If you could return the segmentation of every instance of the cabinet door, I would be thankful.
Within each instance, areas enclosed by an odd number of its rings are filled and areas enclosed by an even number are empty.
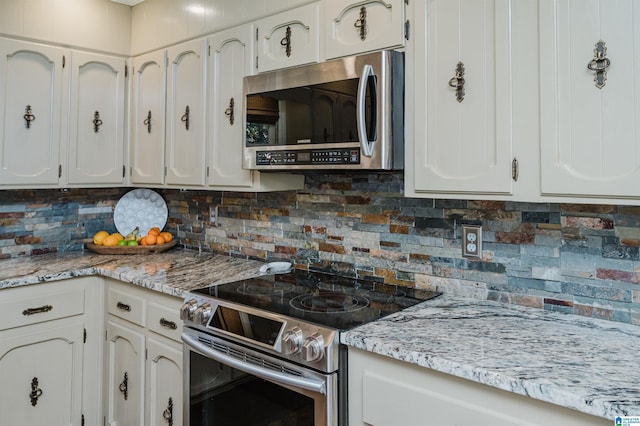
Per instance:
[[[147,366],[147,386],[149,390],[147,394],[147,426],[170,424],[178,426],[183,425],[183,405],[182,401],[183,395],[183,361],[182,346],[178,343],[159,337],[148,337],[147,342],[148,357]]]
[[[253,26],[247,25],[219,33],[209,38],[211,49],[209,72],[211,108],[209,118],[211,125],[208,140],[209,150],[208,182],[209,186],[250,188],[253,183],[253,172],[243,169],[244,114],[243,77],[252,73],[253,51],[252,45]]]
[[[408,158],[406,162],[414,162],[415,174],[413,182],[416,192],[512,194],[511,168],[512,160],[512,123],[510,111],[511,87],[510,62],[510,12],[511,4],[509,0],[428,0],[425,6],[416,2],[415,105],[415,158]],[[421,40],[427,40],[427,46],[420,45]]]
[[[145,336],[136,328],[125,326],[110,319],[107,323],[107,341],[108,349],[106,371],[108,405],[107,420],[109,425],[115,426],[144,425],[145,345]]]
[[[613,2],[590,0],[542,0],[540,4],[540,48],[541,138],[542,194],[601,196],[606,197],[637,197],[640,193],[640,85],[640,3],[630,0]],[[600,41],[601,59],[595,56]],[[600,73],[588,67],[601,68]]]
[[[82,373],[82,343],[84,326],[82,321],[59,321],[22,327],[0,333],[0,425],[80,425],[82,416]]]
[[[207,45],[206,40],[197,40],[168,48],[167,110],[166,171],[166,183],[180,185],[205,185],[205,140],[206,118],[205,104],[206,92],[205,78]]]
[[[257,70],[261,72],[281,68],[290,67],[319,61],[319,5],[316,3],[297,8],[256,21],[256,27],[258,44],[257,49]]]
[[[57,184],[59,179],[60,127],[61,122],[63,69],[63,49],[12,40],[0,39],[0,183],[5,184],[20,184],[43,185]]]
[[[404,0],[369,0],[346,3],[342,0],[326,0],[323,4],[325,13],[324,28],[324,34],[326,58],[333,58],[371,51],[403,46],[405,39],[405,11]]]
[[[124,180],[124,112],[125,76],[125,59],[81,52],[72,52],[71,98],[68,177],[69,183],[84,184],[122,184]]]
[[[160,184],[164,183],[165,149],[165,94],[166,72],[166,51],[158,51],[133,58],[132,101],[132,110],[130,127],[131,141],[131,182],[135,184]]]

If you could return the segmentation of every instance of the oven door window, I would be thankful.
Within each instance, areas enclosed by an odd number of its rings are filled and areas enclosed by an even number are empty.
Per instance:
[[[190,390],[189,425],[221,426],[238,425],[248,426],[303,425],[307,426],[315,424],[317,402],[311,397],[240,371],[189,350],[189,384]]]

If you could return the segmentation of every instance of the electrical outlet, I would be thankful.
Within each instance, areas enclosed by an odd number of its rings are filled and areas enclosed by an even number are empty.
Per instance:
[[[472,226],[462,225],[462,255],[466,257],[471,257],[480,258],[482,254],[482,226]]]
[[[215,206],[210,206],[209,209],[209,220],[211,225],[215,225],[217,224],[218,216],[218,207],[217,205]]]

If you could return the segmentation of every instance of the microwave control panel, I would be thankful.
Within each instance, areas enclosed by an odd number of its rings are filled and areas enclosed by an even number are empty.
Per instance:
[[[279,165],[356,165],[360,164],[360,148],[334,148],[330,149],[318,149],[290,150],[256,151],[256,165],[260,166]]]

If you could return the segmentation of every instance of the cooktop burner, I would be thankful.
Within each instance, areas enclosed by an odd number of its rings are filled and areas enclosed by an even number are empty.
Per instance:
[[[235,303],[307,321],[339,330],[346,330],[368,322],[373,321],[421,302],[439,296],[437,292],[393,286],[371,279],[351,278],[310,271],[296,270],[283,274],[266,275],[191,291],[194,293]]]
[[[369,305],[369,300],[362,296],[338,293],[334,292],[321,292],[317,294],[305,294],[297,296],[290,300],[290,305],[294,308],[309,312],[336,313],[345,313],[354,311],[365,308]]]

